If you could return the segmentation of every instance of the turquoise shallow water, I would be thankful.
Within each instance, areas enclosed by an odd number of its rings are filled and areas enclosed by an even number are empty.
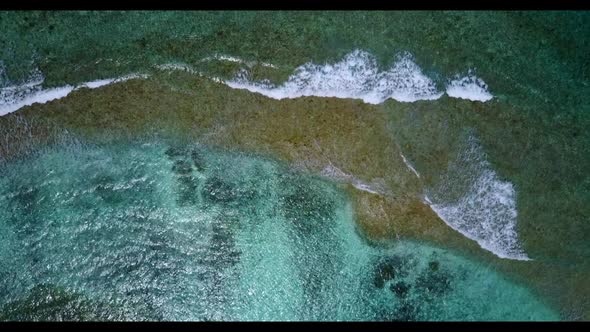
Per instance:
[[[447,250],[416,242],[400,241],[388,249],[367,245],[356,232],[350,204],[344,192],[324,180],[295,172],[280,163],[259,157],[214,150],[195,144],[181,145],[152,142],[129,142],[99,146],[74,144],[50,149],[30,159],[4,166],[0,186],[0,225],[2,237],[0,255],[0,317],[6,319],[47,319],[51,317],[77,317],[75,312],[86,312],[91,317],[142,320],[528,320],[558,319],[556,314],[536,299],[526,288],[512,283],[485,266]],[[88,301],[73,300],[65,295],[52,297],[62,305],[48,302],[40,286],[77,294]],[[18,305],[28,296],[28,310]]]

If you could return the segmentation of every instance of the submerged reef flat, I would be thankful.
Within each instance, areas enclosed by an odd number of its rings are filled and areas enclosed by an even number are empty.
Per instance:
[[[43,177],[66,165],[80,170],[98,167],[92,160],[115,163],[124,173],[108,174],[109,163],[101,166],[107,174],[78,176],[95,182],[81,186],[79,192],[95,195],[87,202],[76,194],[68,204],[83,204],[76,210],[69,210],[71,222],[100,201],[112,207],[113,216],[136,219],[139,233],[143,221],[165,225],[177,212],[131,210],[130,205],[166,196],[166,204],[154,202],[147,205],[188,212],[202,204],[223,207],[204,219],[210,241],[204,241],[201,250],[221,259],[202,263],[200,296],[212,302],[196,319],[336,319],[425,320],[498,319],[556,319],[550,308],[566,319],[588,319],[590,313],[582,294],[590,294],[590,287],[585,279],[590,267],[585,259],[584,224],[577,216],[588,210],[569,195],[562,182],[584,190],[574,179],[585,164],[567,172],[560,163],[537,163],[530,167],[520,167],[555,152],[554,158],[570,158],[583,152],[574,141],[569,151],[555,151],[554,138],[569,139],[539,120],[533,123],[521,119],[516,108],[500,101],[480,103],[443,96],[435,101],[418,101],[410,104],[389,100],[373,106],[358,99],[315,97],[276,100],[250,91],[239,90],[186,71],[155,71],[147,78],[137,78],[93,89],[77,89],[64,98],[30,106],[0,118],[2,166],[9,171],[30,158],[47,170],[29,178]],[[398,272],[385,253],[432,247],[449,249],[456,256],[479,261],[478,266],[461,272],[436,259],[418,258],[417,268]],[[499,289],[495,310],[453,311],[465,304],[468,289],[484,298],[486,293],[474,289],[476,273],[490,273],[511,286],[488,285]],[[47,196],[31,185],[3,195],[23,202],[15,213],[38,213],[38,204]],[[349,258],[362,265],[366,276],[344,277],[359,297],[348,300],[334,275],[355,267]],[[343,304],[377,300],[380,310],[331,312],[325,305],[334,301],[335,295]],[[256,160],[276,160],[290,171],[319,179],[273,180],[274,168]],[[323,262],[293,263],[293,251],[316,261],[316,251],[328,253],[337,246],[345,249],[327,265]],[[291,303],[276,302],[274,312],[270,304],[278,299],[250,281],[266,277],[274,290],[294,297]],[[145,289],[143,295],[129,295],[139,302],[141,296],[151,297],[163,318],[180,319],[187,317],[158,302],[153,292]],[[233,313],[225,312],[224,301],[236,301],[251,292],[258,294],[250,312],[246,306]],[[258,241],[285,248],[274,253],[276,259],[247,249]],[[522,290],[522,297],[515,298],[516,317],[511,315],[503,295],[512,286]],[[323,193],[309,189],[326,181],[340,199],[322,202]],[[262,277],[250,268],[257,263],[277,266]],[[207,150],[258,156],[234,160]],[[147,167],[164,174],[155,182],[146,181]],[[271,222],[277,208],[290,230]],[[322,244],[322,237],[342,236],[358,245],[336,240]],[[450,294],[454,305],[439,307],[443,294]],[[240,183],[257,176],[270,178],[263,183]],[[292,284],[284,284],[280,273],[297,276]],[[259,238],[258,231],[277,235],[275,240]],[[97,281],[82,280],[75,283],[83,289]],[[139,255],[136,268],[122,264],[121,269],[143,269]],[[526,139],[534,134],[549,139],[532,142]],[[109,158],[92,155],[101,149],[107,149]],[[112,271],[125,286],[125,272]],[[135,187],[147,197],[127,195]],[[495,214],[499,219],[478,219],[481,214]],[[311,303],[317,291],[328,298]],[[270,220],[257,226],[245,220]],[[226,183],[227,174],[235,174],[234,183]],[[132,168],[134,156],[145,159]],[[206,161],[212,154],[217,162],[209,166]],[[560,214],[560,223],[545,221]],[[74,154],[66,159],[56,150]],[[475,219],[456,218],[460,215],[474,215]],[[359,248],[361,257],[348,257]],[[464,272],[467,284],[457,281]],[[499,250],[489,243],[504,243]],[[92,166],[72,166],[79,161]],[[547,213],[542,216],[536,212],[542,207]],[[95,285],[85,291],[99,292]],[[246,232],[242,227],[260,227]],[[164,254],[155,248],[154,257]],[[78,227],[92,227],[89,221]],[[174,250],[188,250],[180,244]],[[154,285],[163,289],[177,286]],[[327,271],[315,270],[324,264]],[[531,154],[518,153],[526,148]],[[34,215],[28,222],[34,227]],[[255,218],[251,213],[266,214]]]

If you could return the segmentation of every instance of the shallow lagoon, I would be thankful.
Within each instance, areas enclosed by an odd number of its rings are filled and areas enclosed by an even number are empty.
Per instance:
[[[355,229],[354,215],[346,193],[335,184],[314,176],[302,174],[278,162],[256,156],[212,149],[202,145],[151,141],[132,141],[105,145],[69,144],[51,148],[31,158],[4,165],[4,176],[0,180],[0,225],[2,237],[0,255],[0,318],[8,319],[239,320],[555,320],[559,317],[525,288],[509,281],[490,268],[453,252],[415,241],[401,240],[386,246],[369,245]]]

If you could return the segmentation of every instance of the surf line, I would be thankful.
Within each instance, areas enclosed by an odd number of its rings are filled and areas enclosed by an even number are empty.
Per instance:
[[[30,82],[19,86],[12,86],[0,89],[0,116],[14,112],[24,107],[38,103],[43,104],[53,100],[64,98],[73,91],[83,88],[95,89],[100,87],[133,79],[146,79],[150,75],[144,74],[130,74],[117,78],[101,79],[82,83],[76,86],[68,85],[55,88],[43,89],[39,88],[43,81]],[[33,89],[33,91],[26,92],[29,89]],[[19,90],[23,93],[19,95]]]
[[[410,170],[418,177],[416,178],[420,178],[420,175],[416,170],[409,162],[404,155],[400,152],[400,156],[401,156],[403,161],[408,168]]]

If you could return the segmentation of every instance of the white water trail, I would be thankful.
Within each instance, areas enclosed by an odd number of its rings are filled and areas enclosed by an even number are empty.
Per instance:
[[[381,71],[374,56],[365,51],[356,50],[346,55],[341,61],[335,63],[317,64],[310,62],[296,68],[293,74],[284,83],[276,85],[267,80],[257,81],[250,80],[249,70],[243,68],[234,79],[224,81],[228,86],[238,89],[243,89],[275,99],[294,98],[308,96],[361,99],[365,102],[371,104],[380,104],[389,99],[394,99],[401,102],[413,102],[421,100],[437,100],[445,93],[438,90],[434,81],[424,74],[419,66],[415,63],[411,54],[406,51],[398,54],[394,63],[389,69]],[[491,100],[493,96],[488,90],[487,84],[475,75],[470,69],[464,78],[458,75],[447,83],[446,92],[449,97],[483,102]],[[239,58],[224,56],[224,60],[243,63]],[[268,67],[277,68],[268,63]]]
[[[399,53],[393,65],[387,70],[380,70],[375,57],[366,51],[355,50],[345,56],[341,61],[331,64],[327,63],[319,65],[311,62],[299,66],[286,82],[276,86],[267,80],[254,82],[249,79],[249,69],[242,68],[234,79],[226,80],[202,73],[185,64],[171,64],[155,65],[159,70],[183,70],[227,85],[232,88],[243,89],[275,99],[294,98],[308,96],[361,99],[368,104],[379,104],[391,98],[401,102],[413,102],[421,100],[437,100],[445,93],[438,90],[434,81],[424,74],[419,66],[415,63],[411,54],[407,52]],[[36,69],[25,83],[0,88],[0,116],[13,112],[23,107],[38,103],[43,103],[64,97],[73,91],[83,87],[92,89],[134,78],[146,78],[148,75],[132,74],[117,78],[102,79],[84,83],[75,86],[69,85],[47,89],[41,88],[44,78],[41,72]],[[483,102],[493,99],[486,83],[470,70],[464,78],[458,75],[446,84],[446,94],[451,97]],[[224,61],[242,64],[250,68],[256,65],[277,69],[276,65],[264,62],[248,61],[235,56],[216,54],[199,60],[200,62],[215,61]]]
[[[450,97],[484,102],[491,100],[493,98],[492,94],[488,90],[488,86],[483,80],[475,76],[471,70],[466,76],[461,77],[457,75],[455,78],[448,83],[446,92]]]
[[[400,153],[400,157],[401,156],[403,161],[408,168],[410,170],[418,177],[416,178],[420,178],[420,175],[416,170],[410,163],[402,153]]]
[[[394,64],[388,70],[380,71],[375,57],[366,51],[354,50],[338,63],[318,65],[310,62],[297,68],[287,81],[280,85],[276,86],[267,81],[255,82],[250,81],[244,71],[234,79],[224,82],[232,88],[243,89],[262,94],[268,97],[276,99],[293,98],[305,96],[311,96],[361,99],[367,103],[374,104],[379,104],[390,98],[405,102],[411,102],[419,100],[432,100],[440,98],[443,93],[437,90],[435,83],[428,77],[424,75],[409,53],[403,53],[398,56]]]
[[[132,79],[143,78],[147,78],[147,75],[139,74],[132,74],[116,78],[103,79],[82,83],[76,86],[68,85],[60,87],[45,89],[42,88],[44,78],[41,72],[37,70],[31,74],[29,79],[23,84],[0,88],[0,116],[14,112],[26,106],[32,105],[36,103],[44,103],[65,97],[73,91],[83,88],[93,89],[107,85],[125,81]]]
[[[516,229],[518,213],[516,207],[516,192],[512,183],[500,179],[487,160],[484,151],[472,135],[468,141],[468,147],[450,167],[447,175],[443,180],[441,185],[425,197],[425,201],[432,209],[445,223],[465,236],[475,241],[483,248],[502,258],[518,260],[530,260],[520,245]],[[466,188],[458,198],[452,199],[447,198],[449,194],[457,190],[457,183],[467,183]]]

